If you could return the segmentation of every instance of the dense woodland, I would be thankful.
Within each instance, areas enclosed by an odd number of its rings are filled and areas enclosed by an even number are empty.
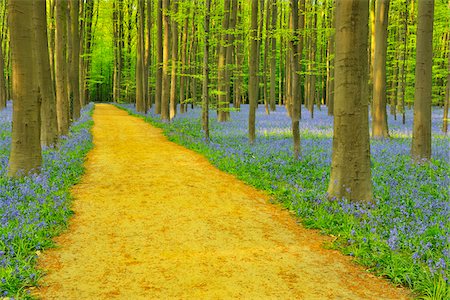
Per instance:
[[[435,211],[431,233],[442,238],[446,222],[440,219],[448,208],[448,178],[432,174],[441,171],[446,151],[441,149],[447,138],[450,83],[450,2],[441,0],[142,0],[1,0],[0,8],[0,111],[12,106],[12,126],[11,141],[0,154],[7,153],[4,182],[40,172],[45,163],[42,153],[65,144],[72,124],[78,125],[90,102],[112,102],[147,116],[153,114],[167,129],[183,116],[196,111],[197,132],[206,146],[215,142],[211,124],[230,124],[235,117],[246,130],[246,145],[250,150],[258,148],[258,105],[268,120],[283,110],[289,118],[289,160],[297,167],[310,158],[304,156],[306,133],[299,128],[303,121],[318,119],[325,114],[333,127],[331,143],[324,147],[332,148],[331,158],[316,165],[327,163],[325,174],[320,176],[327,186],[322,188],[328,199],[347,199],[355,205],[376,203],[379,184],[373,173],[380,165],[374,167],[373,148],[408,140],[408,162],[400,162],[418,174],[411,182],[417,183],[425,171],[427,180],[447,183],[447,190],[438,193],[425,191],[427,199],[439,198],[438,204],[447,202],[442,214]],[[444,293],[450,293],[445,262],[449,257],[441,240],[432,245],[438,250],[427,252],[430,247],[424,240],[408,242],[406,249],[423,253],[420,259],[432,269],[415,271],[419,274],[435,274],[433,270],[445,270],[434,277],[408,279],[387,275],[400,283],[418,288],[415,282],[427,281],[433,287],[442,285]],[[394,120],[406,128],[408,121],[412,129],[403,136],[392,136]],[[408,252],[407,266],[416,266],[417,258]],[[435,128],[435,110],[439,110],[439,137]],[[431,152],[437,143],[440,149],[435,162]],[[390,244],[385,253],[398,249]],[[0,140],[6,135],[0,129]],[[280,162],[276,167],[281,169],[285,166]]]

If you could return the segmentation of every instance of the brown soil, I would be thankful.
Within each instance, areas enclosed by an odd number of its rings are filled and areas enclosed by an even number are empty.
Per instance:
[[[95,106],[94,147],[88,156],[85,174],[79,184],[73,188],[75,216],[71,220],[69,230],[56,239],[58,248],[47,251],[40,258],[40,267],[48,272],[41,282],[42,287],[37,290],[37,296],[46,299],[374,299],[407,299],[408,292],[371,275],[336,251],[323,249],[323,243],[330,240],[314,231],[305,229],[286,210],[269,203],[269,198],[263,193],[218,170],[200,155],[168,141],[159,130],[115,107],[101,104]]]

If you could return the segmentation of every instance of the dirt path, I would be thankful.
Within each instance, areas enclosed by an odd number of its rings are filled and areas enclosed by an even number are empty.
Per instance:
[[[263,194],[211,166],[203,157],[167,140],[159,130],[115,107],[101,104],[95,106],[94,147],[88,156],[85,174],[81,182],[73,189],[75,213],[68,232],[57,238],[58,248],[47,251],[40,260],[40,266],[49,272],[42,282],[38,296],[44,299],[354,299],[405,299],[406,292],[392,287],[385,282],[368,274],[336,251],[324,250],[321,245],[326,239],[314,231],[302,229],[288,212],[268,203],[268,198]]]

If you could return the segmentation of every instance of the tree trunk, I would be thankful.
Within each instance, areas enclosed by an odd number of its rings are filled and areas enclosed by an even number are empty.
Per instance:
[[[178,53],[178,24],[176,19],[176,15],[178,11],[178,0],[172,0],[172,9],[171,13],[173,17],[172,20],[172,38],[171,61],[172,59],[171,66],[171,76],[170,99],[170,117],[171,121],[176,115],[177,111],[176,91],[177,84],[177,75]]]
[[[299,8],[297,0],[291,0],[291,20],[293,33],[293,37],[290,41],[290,46],[292,55],[291,62],[291,81],[292,105],[291,122],[293,138],[294,155],[294,159],[299,159],[300,155],[300,136],[299,125],[301,110],[301,105],[302,101],[301,97],[299,77],[300,67],[300,63],[303,45],[302,44],[302,37],[299,31],[304,27],[304,15],[302,12],[304,8],[304,1],[302,0],[300,4],[300,10]]]
[[[332,116],[334,108],[334,58],[333,60],[335,49],[334,47],[335,43],[335,32],[334,34],[335,26],[335,20],[333,7],[331,4],[331,17],[330,26],[333,31],[331,35],[328,40],[327,63],[327,74],[326,85],[327,97],[328,115]],[[328,0],[331,2],[334,0]]]
[[[276,67],[277,41],[275,31],[276,33],[277,19],[277,0],[271,0],[269,1],[272,6],[272,13],[270,31],[271,44],[270,67],[270,89],[269,96],[270,110],[275,112],[276,108]]]
[[[412,158],[417,162],[424,160],[429,160],[431,157],[431,127],[432,83],[432,52],[433,24],[434,0],[423,0],[418,2],[418,17],[416,45],[416,59],[415,82],[415,94],[414,111],[413,132],[411,154]]]
[[[69,83],[70,91],[70,99],[72,99],[73,106],[72,115],[72,120],[77,120],[80,116],[81,105],[80,98],[80,88],[79,73],[80,75],[79,67],[80,47],[79,24],[79,0],[69,0],[70,10],[70,25],[71,49],[70,56],[71,54],[70,77]]]
[[[12,134],[11,148],[8,172],[8,176],[17,177],[27,175],[31,172],[38,172],[42,162],[40,139],[40,105],[38,97],[38,88],[37,79],[34,75],[36,57],[33,57],[33,52],[29,49],[34,49],[33,40],[33,35],[34,29],[31,21],[33,18],[33,1],[9,0],[8,7],[10,35],[10,44],[12,63],[12,94],[14,102],[13,109]]]
[[[217,66],[218,72],[218,81],[217,85],[218,93],[218,118],[217,118],[219,122],[224,122],[229,120],[228,108],[230,104],[226,103],[226,95],[229,91],[226,90],[226,74],[227,70],[226,61],[226,57],[228,40],[228,36],[227,31],[229,27],[230,13],[230,0],[224,0],[224,14],[222,22],[222,30],[221,34],[220,45],[218,55],[218,62]]]
[[[450,56],[448,56],[448,68],[447,79],[446,92],[444,106],[443,119],[442,132],[447,133],[448,131],[448,118],[449,120],[448,114],[450,103]]]
[[[205,133],[205,138],[208,142],[210,138],[209,135],[209,92],[208,88],[209,80],[209,44],[210,12],[211,0],[206,0],[206,7],[204,23],[204,30],[205,34],[204,39],[203,69],[202,102],[202,127]]]
[[[164,29],[163,48],[163,53],[162,76],[162,84],[161,107],[161,116],[162,120],[169,120],[169,105],[170,89],[169,72],[169,68],[170,44],[170,15],[170,0],[163,0],[163,25]]]
[[[254,143],[256,134],[255,133],[255,126],[256,110],[258,98],[258,78],[257,73],[259,64],[257,35],[258,29],[258,0],[252,0],[251,5],[251,17],[250,40],[249,65],[249,80],[248,87],[249,109],[249,140],[250,144]]]
[[[35,31],[34,40],[36,51],[37,62],[35,71],[37,75],[39,90],[41,101],[41,146],[51,146],[56,144],[58,139],[58,131],[56,109],[56,101],[54,88],[51,76],[49,54],[48,49],[47,23],[46,14],[46,3],[43,1],[35,1],[33,8],[33,26]]]
[[[152,107],[152,97],[151,88],[149,84],[149,78],[151,78],[152,54],[152,27],[153,23],[152,14],[152,4],[153,0],[147,0],[147,20],[146,18],[147,24],[146,23],[147,33],[147,41],[145,55],[146,55],[145,59],[144,76],[144,86],[146,102],[145,105],[145,113]]]
[[[84,98],[86,104],[90,101],[90,87],[89,83],[91,72],[92,53],[91,52],[93,35],[92,37],[92,24],[93,20],[94,4],[93,0],[87,0],[86,3],[85,16],[86,14],[85,27],[86,25],[85,34],[85,53],[84,76],[84,80],[82,84],[84,87],[84,93],[85,95]]]
[[[336,27],[335,85],[334,126],[332,155],[331,172],[328,193],[330,198],[344,198],[354,201],[372,201],[372,194],[368,116],[368,53],[367,49],[368,43],[368,17],[369,1],[353,0],[336,0],[336,9],[335,13]]]
[[[145,113],[145,98],[144,69],[144,25],[144,0],[138,0],[138,16],[137,33],[136,56],[136,110],[138,112]]]
[[[4,37],[0,36],[0,111],[6,108],[7,100],[6,82],[5,73],[5,68],[3,51],[2,47],[3,43],[3,38]]]
[[[187,59],[187,47],[189,27],[189,12],[188,10],[186,14],[184,17],[184,21],[182,38],[181,53],[181,65],[180,88],[179,94],[180,96],[180,113],[184,113],[186,111],[185,107],[186,89],[186,79],[187,65],[186,67]]]
[[[155,114],[161,114],[162,82],[162,74],[163,52],[163,40],[162,17],[162,0],[158,0],[157,15],[157,38],[156,36],[157,44],[157,54],[156,75],[155,98]]]
[[[55,63],[56,99],[57,111],[58,129],[59,135],[65,135],[68,133],[69,123],[69,101],[67,87],[67,66],[66,53],[67,29],[66,14],[67,0],[56,0],[56,21],[55,44]]]
[[[390,0],[376,0],[375,27],[375,47],[373,73],[373,91],[372,136],[375,138],[388,138],[389,136],[387,120],[387,112],[386,107],[387,103],[386,78],[386,63],[387,39],[388,31],[387,33],[389,5]]]

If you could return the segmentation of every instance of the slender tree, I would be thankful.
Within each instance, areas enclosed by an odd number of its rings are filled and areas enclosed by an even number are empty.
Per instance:
[[[208,88],[209,82],[209,46],[210,24],[210,12],[211,0],[206,0],[206,7],[204,23],[204,42],[203,65],[203,72],[202,95],[202,127],[205,133],[205,138],[208,142],[210,138],[209,135],[209,86]]]
[[[227,33],[229,25],[230,17],[230,0],[224,0],[224,15],[222,21],[222,29],[219,48],[218,57],[218,62],[217,66],[218,70],[217,88],[218,92],[218,121],[224,122],[229,120],[228,108],[229,104],[226,102],[227,96],[226,96],[229,91],[225,88],[227,87],[226,83],[227,77],[226,55],[228,47],[228,39],[229,35]]]
[[[144,10],[144,0],[138,0],[138,15],[137,34],[136,57],[136,67],[135,71],[136,77],[136,110],[139,112],[145,113],[145,98],[144,69],[144,56],[145,58],[144,49]]]
[[[164,120],[169,120],[169,102],[170,92],[169,69],[170,45],[170,0],[163,0],[163,25],[164,29],[163,46],[163,53],[162,76],[162,84],[161,107],[161,118]]]
[[[178,0],[172,0],[172,22],[171,26],[172,30],[172,34],[171,65],[171,75],[170,98],[170,119],[172,119],[176,116],[177,110],[176,92],[177,90],[177,80],[178,50],[178,23],[175,17],[178,11]]]
[[[248,96],[249,100],[249,140],[250,144],[253,144],[256,136],[255,131],[255,126],[256,112],[258,97],[258,80],[257,73],[259,65],[257,31],[258,33],[258,0],[252,0],[251,5],[251,21],[250,36],[249,71]]]
[[[331,173],[328,193],[331,198],[345,198],[356,201],[370,201],[372,197],[368,116],[368,54],[367,50],[368,42],[368,16],[369,2],[360,0],[336,0],[336,9],[335,13],[336,23],[335,89],[334,122]]]
[[[60,135],[65,135],[68,133],[69,123],[69,101],[67,87],[67,51],[66,47],[67,37],[67,16],[66,12],[67,8],[67,0],[56,0],[56,13],[55,11],[56,19],[55,44],[55,70],[56,92],[57,115],[58,125],[58,131]]]
[[[386,106],[387,104],[386,77],[386,63],[387,41],[387,37],[388,33],[387,29],[388,23],[388,16],[390,0],[376,0],[375,25],[375,47],[373,73],[373,106],[372,134],[374,138],[385,138],[389,137]]]
[[[6,80],[4,71],[5,69],[4,58],[2,46],[3,44],[3,38],[1,34],[0,37],[0,111],[6,107],[7,96],[6,85]]]
[[[433,28],[434,0],[422,0],[418,2],[418,15],[416,47],[415,92],[414,110],[413,133],[411,153],[412,158],[416,161],[429,160],[431,157],[431,120],[432,76]]]
[[[47,146],[56,145],[58,138],[58,130],[56,110],[56,100],[53,82],[51,77],[47,29],[46,6],[46,2],[42,1],[33,1],[33,25],[35,33],[34,36],[34,41],[37,60],[36,65],[36,77],[38,80],[39,91],[41,102],[41,142],[42,146]]]
[[[71,51],[70,53],[71,57],[69,69],[70,70],[69,87],[70,94],[69,97],[72,101],[73,108],[72,111],[72,119],[77,120],[80,116],[81,103],[80,96],[80,83],[79,78],[80,72],[79,68],[80,46],[79,18],[79,0],[69,0],[70,14],[70,25]]]
[[[271,0],[269,1],[272,6],[271,10],[272,14],[270,26],[270,41],[271,45],[270,60],[270,87],[269,96],[270,110],[275,112],[276,106],[276,64],[277,56],[276,58],[277,50],[277,41],[276,36],[277,16],[278,15],[277,8],[277,0]]]
[[[300,155],[300,136],[299,125],[301,110],[301,93],[299,87],[299,81],[300,61],[302,50],[302,44],[299,45],[301,38],[299,34],[299,8],[297,0],[291,0],[291,9],[292,37],[290,41],[291,55],[291,89],[292,103],[291,120],[294,148],[294,158],[298,159]],[[301,23],[305,22],[302,15],[302,19]],[[301,3],[302,8],[305,6]]]
[[[34,30],[31,20],[33,19],[33,1],[11,0],[8,3],[11,54],[12,62],[12,94],[14,102],[13,109],[12,137],[8,173],[9,176],[16,177],[29,174],[31,172],[38,172],[42,162],[40,139],[40,105],[38,97],[38,88],[37,79],[34,75],[35,62],[38,58],[34,57],[34,52],[29,50],[34,48],[33,38]]]
[[[163,53],[163,27],[162,23],[163,7],[163,0],[158,0],[157,13],[157,35],[156,39],[157,43],[157,54],[156,75],[155,98],[155,113],[161,114],[161,108],[162,86],[162,75]]]

